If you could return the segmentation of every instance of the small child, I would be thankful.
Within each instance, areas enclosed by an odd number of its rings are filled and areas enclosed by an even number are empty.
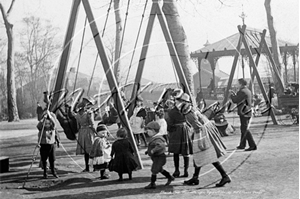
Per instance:
[[[100,124],[96,129],[97,133],[92,146],[92,149],[89,157],[93,159],[93,165],[94,171],[96,171],[100,170],[100,179],[109,179],[109,175],[105,173],[105,172],[108,167],[108,163],[110,162],[111,158],[110,156],[111,152],[111,144],[108,142],[107,137],[109,136],[109,132],[107,128],[104,124]]]
[[[110,166],[110,171],[114,171],[118,173],[119,177],[118,181],[123,181],[123,176],[122,178],[123,173],[128,173],[129,179],[130,181],[132,178],[132,172],[134,169],[135,171],[138,166],[134,158],[134,150],[132,146],[132,145],[127,138],[127,130],[124,128],[120,128],[117,132],[117,137],[118,139],[113,143],[112,148],[111,157],[114,157]]]
[[[55,145],[56,143],[59,148],[59,136],[56,129],[55,124],[55,120],[49,111],[47,111],[39,122],[37,126],[38,130],[39,130],[38,137],[38,147],[40,147],[40,152],[41,160],[43,167],[43,172],[44,170],[43,176],[46,180],[48,178],[47,173],[47,159],[49,159],[50,166],[52,174],[55,178],[59,178],[55,170],[54,164],[55,160]]]
[[[175,178],[171,176],[169,172],[163,169],[163,167],[166,163],[166,157],[165,152],[166,148],[165,144],[165,140],[162,136],[158,134],[160,129],[160,125],[155,121],[151,121],[153,122],[148,123],[146,127],[147,132],[150,138],[151,138],[149,142],[148,148],[145,154],[148,154],[151,158],[152,162],[151,170],[152,174],[151,179],[151,183],[144,188],[147,189],[153,189],[157,188],[155,183],[157,174],[160,173],[164,175],[168,180],[166,184],[165,183],[166,186],[170,184]]]
[[[158,134],[156,135],[161,135],[165,139],[167,144],[168,144],[168,138],[167,123],[165,119],[164,118],[165,114],[163,109],[158,109],[155,113],[155,121],[160,125],[160,129]]]

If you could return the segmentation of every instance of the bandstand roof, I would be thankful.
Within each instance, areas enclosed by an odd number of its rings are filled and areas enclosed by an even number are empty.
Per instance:
[[[236,48],[240,37],[240,33],[238,31],[237,33],[230,36],[214,43],[208,45],[202,48],[191,53],[191,57],[194,58],[204,58],[208,56],[211,57],[234,56],[236,52]],[[249,45],[250,46],[254,49],[259,47],[260,40],[261,36],[259,35],[264,31],[256,29],[247,27],[245,33],[246,33],[245,38],[246,38]],[[278,39],[278,45],[280,49],[281,52],[290,52],[290,53],[297,50],[299,46],[297,45],[299,44],[294,44],[289,42]],[[270,37],[266,35],[265,37],[268,47],[271,47],[271,42]],[[241,54],[245,55],[245,49],[243,44],[242,43],[241,50]],[[256,54],[256,50],[252,50],[252,54]],[[208,52],[209,54],[206,53]]]

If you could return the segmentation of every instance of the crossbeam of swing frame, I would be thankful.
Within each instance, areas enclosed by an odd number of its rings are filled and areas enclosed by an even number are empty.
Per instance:
[[[251,50],[245,37],[246,24],[242,26],[238,26],[238,29],[240,33],[240,36],[236,50],[236,53],[230,75],[225,94],[223,102],[224,105],[227,101],[229,96],[229,90],[232,86],[233,76],[235,72],[238,58],[241,50],[241,45],[244,44],[245,51],[249,58],[250,64],[250,71],[252,71],[251,77],[251,81],[255,76],[257,80],[262,93],[264,98],[267,103],[268,106],[272,105],[271,104],[269,99],[268,98],[262,82],[260,76],[258,72],[257,67],[261,53],[265,46],[266,51],[267,49],[268,51],[268,47],[264,41],[265,41],[265,36],[266,32],[265,29],[262,35],[261,33],[261,40],[259,48],[258,48],[256,60],[254,61]],[[273,123],[273,124],[277,125],[278,123],[275,116],[274,110],[270,107],[270,113]],[[269,58],[272,59],[272,57]],[[275,72],[276,74],[276,69]]]
[[[140,84],[142,75],[144,68],[146,57],[148,51],[150,39],[152,33],[155,16],[157,16],[167,44],[168,49],[178,76],[180,84],[185,93],[186,93],[191,96],[191,91],[189,87],[182,68],[178,55],[167,24],[165,17],[159,4],[157,0],[153,0],[151,9],[150,14],[149,20],[147,25],[146,32],[141,53],[138,66],[136,75],[132,91],[131,101],[135,102],[135,98],[137,97],[138,91],[140,88]],[[136,104],[132,103],[129,108],[128,113],[129,117],[133,114],[133,110]],[[193,103],[195,105],[195,101],[192,97]]]
[[[110,62],[108,60],[101,38],[88,0],[73,0],[73,4],[71,10],[69,22],[65,39],[63,48],[63,52],[60,59],[60,62],[57,76],[54,89],[54,93],[52,104],[56,104],[61,94],[59,91],[62,90],[63,83],[65,76],[68,63],[69,59],[70,50],[72,45],[73,37],[76,24],[76,20],[78,15],[78,11],[80,3],[82,2],[87,16],[89,21],[90,26],[100,58],[102,63],[111,92],[115,103],[118,110],[118,115],[123,125],[127,128],[129,135],[129,139],[133,145],[134,151],[137,157],[138,164],[140,169],[143,169],[143,167],[140,155],[132,132],[122,99],[119,90]],[[52,110],[56,107],[51,106]]]

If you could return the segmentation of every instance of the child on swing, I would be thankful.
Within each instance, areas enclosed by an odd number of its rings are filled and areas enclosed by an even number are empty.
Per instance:
[[[111,145],[107,139],[110,133],[109,132],[107,128],[104,124],[100,124],[96,129],[97,133],[92,146],[92,149],[89,157],[93,159],[93,165],[94,171],[100,171],[100,177],[98,177],[102,180],[105,179],[109,179],[109,175],[105,172],[108,167],[108,163],[110,162],[111,158],[110,156],[111,152]]]

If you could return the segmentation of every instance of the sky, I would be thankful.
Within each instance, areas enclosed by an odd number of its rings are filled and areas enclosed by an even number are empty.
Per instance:
[[[268,29],[264,4],[264,0],[222,0],[223,4],[218,0],[178,0],[177,5],[182,24],[186,34],[190,51],[192,52],[201,48],[206,42],[213,43],[237,33],[237,26],[243,24],[240,15],[244,12],[246,16],[245,20],[245,24],[250,27],[257,29]],[[16,35],[22,29],[23,25],[21,21],[23,17],[32,15],[50,21],[52,25],[60,28],[59,37],[63,45],[69,18],[72,0],[23,0],[15,2],[14,9],[10,17],[14,25]],[[147,24],[152,1],[148,0],[148,3],[136,49],[134,48],[145,2],[145,0],[132,0],[129,8],[121,57],[121,72],[124,77],[128,75],[130,79],[134,79]],[[154,25],[144,70],[143,77],[153,81],[165,83],[177,81],[169,54],[158,20],[156,19]],[[273,0],[271,5],[278,39],[284,40],[295,44],[299,43],[299,0]],[[68,67],[77,67],[79,64],[79,71],[89,75],[93,69],[97,51],[88,26],[85,32],[82,54],[79,54],[80,50],[85,17],[83,6],[80,6],[71,54]],[[106,18],[109,0],[100,0],[102,1],[91,0],[90,2],[96,19],[99,30],[103,29],[105,18]],[[112,40],[115,30],[114,14],[112,9],[110,12],[103,40],[106,45]],[[229,74],[231,67],[233,58],[219,59],[218,64],[220,69]],[[121,0],[121,13],[124,24],[128,0]],[[103,77],[103,68],[100,62],[97,62],[95,73],[96,76]],[[0,37],[6,37],[2,17],[0,19]],[[1,0],[7,9],[11,0]],[[197,72],[196,64],[192,69],[193,74]],[[59,62],[59,57],[54,64],[57,66]],[[16,48],[18,48],[18,43],[16,42]]]

